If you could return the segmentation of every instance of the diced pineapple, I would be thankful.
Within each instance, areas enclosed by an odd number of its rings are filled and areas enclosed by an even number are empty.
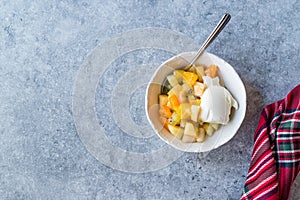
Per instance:
[[[205,131],[208,136],[212,136],[215,130],[214,129],[209,123],[205,123],[204,122],[203,127]]]
[[[159,95],[159,103],[161,106],[166,105],[167,105],[168,101],[168,96],[166,95]]]
[[[181,83],[183,80],[183,74],[184,70],[175,70],[173,73],[173,74],[176,78],[179,83]]]
[[[191,137],[196,137],[196,130],[193,124],[189,122],[186,122],[186,124],[184,130],[184,135],[193,136]]]
[[[169,119],[169,124],[173,125],[176,126],[174,125],[179,125],[181,120],[180,118],[180,114],[179,116],[175,111]]]
[[[195,122],[199,122],[198,121],[200,110],[200,106],[196,105],[191,105],[191,120]]]
[[[180,104],[181,118],[182,119],[190,119],[191,115],[191,104],[187,103],[182,103],[184,104]]]
[[[167,79],[171,86],[174,87],[179,84],[178,83],[178,82],[175,76],[174,75],[171,75],[167,76]]]
[[[193,143],[195,140],[195,138],[191,136],[187,135],[183,135],[182,140],[182,142],[187,143]]]
[[[205,130],[203,128],[199,128],[199,134],[196,141],[200,143],[204,142],[205,140]]]
[[[184,129],[178,126],[174,126],[169,124],[168,127],[168,128],[171,133],[172,134],[177,138],[180,140],[181,140],[184,133]]]
[[[202,96],[206,88],[206,85],[204,83],[196,82],[194,86],[194,95],[200,97]]]
[[[218,72],[218,66],[214,65],[209,65],[205,71],[205,75],[210,77],[213,78],[217,76]]]
[[[193,73],[194,72],[188,72],[184,71],[183,73],[184,81],[185,82],[189,84],[191,86],[193,86],[196,82],[198,78],[198,75]]]
[[[175,86],[168,92],[168,96],[175,95],[176,95],[178,99],[179,94],[182,90],[182,86],[180,86],[179,84]]]
[[[203,82],[202,76],[205,76],[204,67],[205,66],[197,66],[195,67],[196,71],[196,72],[198,76],[198,80],[201,82]]]

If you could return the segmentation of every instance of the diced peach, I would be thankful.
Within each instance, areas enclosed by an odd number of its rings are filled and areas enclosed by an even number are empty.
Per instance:
[[[171,108],[175,109],[176,108],[180,105],[180,104],[177,97],[175,96],[177,95],[170,95],[169,98],[169,100]]]
[[[165,105],[163,107],[162,105],[159,111],[161,115],[162,116],[168,118],[170,118],[172,115],[172,113],[169,107]]]
[[[214,65],[209,65],[205,71],[205,75],[210,77],[213,78],[217,76],[218,72],[218,66]]]

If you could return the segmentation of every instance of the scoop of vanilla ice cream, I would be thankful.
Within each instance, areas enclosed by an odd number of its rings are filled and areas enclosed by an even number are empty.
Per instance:
[[[203,76],[203,82],[207,85],[207,89],[204,92],[201,98],[201,102],[200,106],[201,108],[200,119],[204,122],[223,124],[227,124],[229,121],[229,117],[231,112],[231,108],[232,106],[236,109],[238,109],[238,104],[236,100],[235,100],[227,89],[221,86],[220,86],[218,77],[214,78],[212,78],[208,76]]]

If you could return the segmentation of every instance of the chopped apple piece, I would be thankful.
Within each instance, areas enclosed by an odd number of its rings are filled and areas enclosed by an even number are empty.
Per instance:
[[[181,87],[178,83],[178,85],[174,86],[168,93],[169,96],[174,95],[176,95],[178,99],[179,94],[182,90],[182,85]]]
[[[182,142],[187,143],[191,143],[195,141],[195,138],[191,136],[187,135],[183,135],[182,140]]]
[[[194,95],[200,97],[202,96],[206,88],[206,85],[204,83],[196,82],[194,86]]]
[[[196,137],[196,132],[195,128],[193,124],[189,122],[186,122],[185,128],[184,131],[184,135],[193,136],[191,137]]]
[[[184,129],[178,126],[174,126],[169,124],[168,127],[168,128],[171,133],[172,134],[177,138],[181,140],[184,132]]]
[[[182,103],[184,104],[180,104],[181,118],[182,119],[190,119],[191,115],[191,104],[187,103]]]
[[[184,103],[188,102],[187,95],[186,91],[183,90],[179,92],[178,99],[180,103]]]
[[[203,128],[199,128],[199,134],[197,138],[197,142],[201,143],[205,141],[205,130]]]
[[[171,86],[174,87],[179,84],[178,83],[178,82],[175,76],[174,75],[171,75],[167,76],[167,79]]]
[[[196,105],[191,105],[191,120],[195,122],[199,122],[198,121],[200,110],[200,106]]]

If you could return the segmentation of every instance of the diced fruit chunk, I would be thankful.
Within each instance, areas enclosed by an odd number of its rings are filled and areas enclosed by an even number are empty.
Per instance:
[[[169,96],[174,95],[176,95],[178,97],[180,92],[182,91],[182,85],[181,87],[178,83],[178,85],[174,86],[168,93]]]
[[[209,65],[205,71],[205,75],[208,76],[210,76],[212,78],[216,77],[218,73],[218,66],[214,65]]]
[[[190,119],[191,113],[191,104],[187,103],[182,103],[184,104],[180,104],[181,118],[182,119]]]
[[[186,122],[185,128],[184,131],[184,135],[193,136],[191,137],[196,137],[196,132],[195,128],[193,124],[189,122]]]
[[[203,143],[207,136],[212,136],[215,131],[219,129],[219,124],[202,122],[199,116],[201,111],[201,98],[207,87],[203,82],[206,76],[210,77],[219,81],[218,77],[218,66],[214,65],[209,65],[205,70],[204,66],[198,66],[194,65],[188,70],[174,70],[173,74],[168,76],[163,85],[161,94],[158,97],[160,107],[159,111],[160,115],[160,120],[163,126],[172,134],[183,142],[189,143],[196,142]]]
[[[203,128],[199,128],[199,134],[197,138],[197,142],[201,143],[204,142],[205,138],[205,130]]]
[[[203,127],[205,130],[205,131],[208,136],[212,136],[215,130],[209,123],[205,123],[204,122]]]
[[[161,106],[166,105],[167,105],[168,100],[168,96],[166,95],[159,95],[159,103]]]
[[[196,82],[194,86],[194,95],[200,97],[202,96],[206,88],[206,85],[204,83]]]
[[[191,136],[187,135],[183,135],[182,140],[182,142],[187,143],[191,143],[195,141],[195,138]]]
[[[183,73],[184,81],[192,86],[195,84],[198,78],[198,75],[197,75],[192,72],[188,72],[184,71]]]
[[[174,126],[169,124],[168,127],[168,128],[171,133],[172,134],[177,138],[181,140],[184,133],[184,129],[178,126]]]
[[[195,67],[196,71],[196,72],[198,76],[198,80],[201,82],[203,82],[202,76],[205,76],[204,67],[202,66],[197,66]]]
[[[169,119],[169,123],[172,125],[179,125],[180,123],[180,115],[175,112],[174,112],[170,118]]]
[[[159,111],[161,115],[162,116],[168,118],[170,118],[172,115],[172,113],[169,107],[165,105],[164,105],[162,106],[161,106]]]
[[[186,83],[185,83],[183,84],[182,85],[182,89],[188,93],[192,90],[192,89],[191,85],[190,85]]]
[[[184,70],[175,70],[173,73],[173,74],[176,78],[179,83],[183,81],[183,74]]]
[[[198,121],[200,110],[200,106],[196,105],[191,105],[191,120],[195,122],[199,122]]]
[[[168,99],[170,103],[171,108],[173,108],[173,109],[178,107],[180,104],[177,97],[175,96],[177,95],[172,95],[174,94],[170,95]]]
[[[180,103],[186,103],[188,101],[187,96],[187,92],[183,90],[179,92],[178,99]]]
[[[178,83],[178,82],[175,76],[174,75],[171,75],[167,76],[167,79],[171,86],[173,87],[179,84]]]

